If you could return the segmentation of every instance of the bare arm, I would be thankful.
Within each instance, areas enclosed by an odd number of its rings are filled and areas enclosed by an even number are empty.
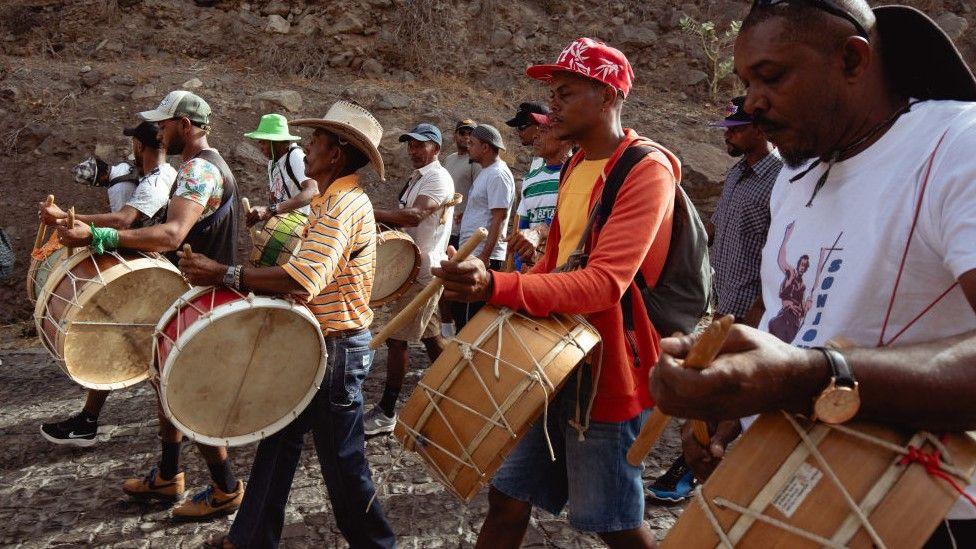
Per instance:
[[[119,230],[119,247],[149,251],[163,252],[177,249],[195,224],[201,217],[204,210],[203,206],[191,200],[180,197],[173,197],[169,203],[166,222],[158,225],[132,230]]]
[[[435,201],[432,197],[425,195],[419,195],[411,207],[399,209],[374,209],[374,216],[376,221],[382,223],[404,227],[416,227],[425,219],[436,212],[440,208],[441,204]]]
[[[280,213],[290,212],[308,206],[312,199],[319,194],[319,189],[317,181],[313,179],[307,179],[301,183],[301,192],[290,198],[278,204],[277,211]]]
[[[784,238],[779,250],[777,258],[778,265],[781,270],[788,273],[791,267],[786,256],[786,247],[793,230],[794,222],[791,222],[786,228]]]
[[[484,246],[479,257],[485,265],[488,265],[491,253],[496,245],[500,236],[502,227],[508,212],[508,208],[496,208],[491,210],[491,217],[488,229],[488,235],[484,242]]]
[[[117,229],[124,229],[128,228],[139,218],[140,212],[130,205],[126,205],[117,212],[98,214],[76,214],[76,220],[80,221],[85,224],[93,224],[99,227],[109,227]],[[59,220],[68,218],[67,213],[54,204],[48,205],[42,203],[40,210],[40,217],[42,222],[49,226],[57,226]]]

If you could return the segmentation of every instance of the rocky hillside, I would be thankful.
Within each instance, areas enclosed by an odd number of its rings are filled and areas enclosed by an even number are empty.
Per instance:
[[[729,1],[624,0],[606,1],[533,0],[509,3],[492,0],[377,0],[326,3],[313,0],[219,0],[214,8],[199,8],[190,0],[4,0],[0,6],[0,165],[4,187],[0,195],[0,224],[10,236],[20,259],[13,277],[0,283],[0,323],[30,317],[22,283],[36,226],[36,203],[51,192],[61,204],[86,212],[107,209],[104,192],[74,184],[69,168],[92,152],[114,162],[129,154],[120,128],[135,122],[135,112],[153,107],[166,92],[178,88],[192,89],[209,101],[216,115],[211,143],[225,154],[247,194],[262,203],[264,181],[263,158],[241,133],[253,128],[262,112],[277,111],[291,117],[321,115],[336,98],[354,99],[374,112],[386,129],[382,150],[388,164],[389,182],[368,181],[368,189],[377,203],[388,203],[410,165],[396,137],[419,120],[433,122],[448,130],[457,119],[469,116],[501,127],[520,101],[545,98],[548,91],[523,75],[526,65],[551,59],[572,39],[584,35],[602,39],[624,50],[635,66],[637,81],[625,112],[626,123],[675,150],[685,164],[685,183],[705,211],[710,211],[728,160],[719,134],[705,126],[722,108],[708,96],[709,67],[697,38],[683,31],[678,23],[684,15],[715,22],[720,29],[745,14],[749,3]],[[908,2],[932,13],[953,34],[970,60],[976,59],[973,6],[966,0]],[[527,156],[510,132],[510,161],[524,168]],[[721,81],[720,96],[731,94],[732,78]]]

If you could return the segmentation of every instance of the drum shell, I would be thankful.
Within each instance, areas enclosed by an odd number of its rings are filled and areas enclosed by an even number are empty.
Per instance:
[[[736,444],[702,488],[705,501],[713,502],[715,497],[722,497],[744,507],[760,501],[790,502],[787,516],[782,505],[756,503],[765,515],[829,539],[836,536],[842,522],[855,517],[817,459],[808,454],[799,436],[781,412],[762,415]],[[868,492],[884,485],[884,475],[890,475],[890,486],[866,516],[888,547],[922,547],[959,496],[947,482],[929,475],[920,464],[900,465],[901,455],[851,435],[801,420],[801,424],[854,500],[863,507]],[[816,543],[759,521],[748,524],[739,513],[711,505],[717,520],[736,546],[790,548],[820,547]],[[662,548],[715,548],[720,542],[699,504],[693,503],[687,507],[662,544]],[[971,476],[976,468],[976,443],[970,435],[952,434],[943,441],[955,465]],[[902,447],[909,443],[913,433],[886,426],[860,422],[844,426]],[[836,543],[850,547],[873,547],[872,539],[854,518],[855,534],[838,538]],[[818,470],[822,476],[815,482],[797,483],[801,468],[807,471]],[[922,451],[929,452],[934,448],[925,443]],[[923,446],[924,441],[917,439],[914,444]]]
[[[147,378],[153,349],[152,341],[153,327],[167,307],[189,286],[177,269],[162,256],[132,251],[121,251],[97,255],[86,249],[81,249],[52,269],[35,305],[35,324],[41,341],[68,376],[83,386],[92,389],[110,390],[128,387]]]
[[[277,297],[245,295],[225,287],[194,287],[179,298],[161,318],[156,329],[156,354],[153,369],[164,414],[179,430],[195,441],[218,446],[239,446],[258,441],[282,429],[303,411],[320,387],[326,370],[326,351],[324,339],[315,318],[307,308]],[[288,332],[283,335],[281,325],[300,328],[302,333]]]
[[[290,212],[273,216],[266,221],[261,229],[252,232],[253,245],[249,260],[253,266],[279,266],[288,262],[292,256],[298,252],[300,248],[308,227],[308,217],[299,212]]]
[[[385,229],[378,233],[376,247],[376,268],[369,305],[375,307],[395,301],[409,289],[417,278],[421,262],[420,250],[407,233],[393,229]]]
[[[67,249],[63,247],[56,250],[44,259],[40,260],[32,259],[28,270],[26,284],[28,297],[32,303],[36,303],[40,293],[44,288],[46,280],[58,263],[65,260]]]
[[[489,422],[451,401],[455,400],[485,416],[493,416],[496,408],[471,368],[467,366],[462,347],[453,340],[431,366],[400,412],[394,434],[406,449],[418,452],[433,474],[463,501],[470,501],[490,478],[588,353],[599,341],[599,334],[589,326],[571,317],[560,315],[542,319],[513,314],[511,323],[503,329],[500,350],[497,331],[492,325],[504,310],[485,305],[462,330],[456,339],[469,343],[482,339],[478,347],[492,354],[473,351],[472,360],[512,431],[504,426]],[[503,364],[499,366],[499,379],[494,377],[494,354],[498,349],[506,362],[518,365],[524,372]],[[552,386],[543,390],[542,384],[532,380],[536,360]],[[452,456],[462,456],[464,446],[474,465],[462,465]],[[430,387],[447,398],[428,392],[424,387]]]

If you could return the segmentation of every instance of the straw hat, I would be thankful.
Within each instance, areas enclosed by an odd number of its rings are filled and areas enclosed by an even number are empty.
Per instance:
[[[381,180],[385,180],[384,164],[378,147],[383,136],[383,128],[371,113],[362,107],[348,101],[340,100],[333,104],[323,118],[300,119],[291,121],[291,126],[298,126],[323,129],[335,135],[348,142],[366,155],[377,172]]]

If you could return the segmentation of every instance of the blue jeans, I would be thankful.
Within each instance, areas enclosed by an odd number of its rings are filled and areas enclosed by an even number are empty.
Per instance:
[[[492,486],[507,496],[543,509],[557,516],[568,503],[569,522],[575,528],[582,531],[601,533],[629,530],[643,526],[644,496],[641,474],[643,467],[632,467],[626,460],[626,454],[649,414],[649,410],[644,410],[633,418],[620,422],[590,422],[583,441],[579,440],[578,431],[568,423],[575,417],[577,377],[576,372],[548,407],[548,430],[556,460],[552,460],[545,439],[541,418],[533,425],[494,475]],[[584,368],[581,395],[581,414],[585,412],[590,383],[589,368]]]
[[[262,440],[257,449],[242,504],[229,533],[229,538],[237,547],[258,548],[273,548],[278,546],[285,516],[285,507],[302,451],[305,433],[311,430],[324,480],[327,488],[338,528],[352,547],[395,547],[395,536],[383,513],[378,501],[374,501],[367,513],[366,509],[375,492],[364,448],[362,384],[371,366],[373,353],[368,347],[371,337],[368,328],[347,337],[326,337],[327,371],[320,389],[303,413],[281,431]]]

